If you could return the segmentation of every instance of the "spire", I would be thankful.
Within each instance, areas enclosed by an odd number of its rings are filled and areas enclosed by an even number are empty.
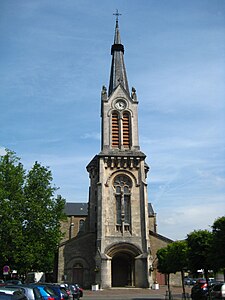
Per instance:
[[[111,48],[112,61],[111,66],[110,80],[109,87],[109,97],[111,94],[120,83],[129,94],[129,91],[128,83],[125,66],[124,61],[124,46],[122,45],[120,35],[118,21],[118,16],[119,16],[118,9],[114,15],[116,15],[116,23],[114,39],[114,43]]]

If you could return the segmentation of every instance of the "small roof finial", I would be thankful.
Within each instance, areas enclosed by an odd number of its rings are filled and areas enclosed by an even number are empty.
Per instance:
[[[119,9],[116,9],[116,13],[112,14],[116,16],[116,23],[118,23],[118,19],[120,15],[123,15],[119,13],[118,10]]]

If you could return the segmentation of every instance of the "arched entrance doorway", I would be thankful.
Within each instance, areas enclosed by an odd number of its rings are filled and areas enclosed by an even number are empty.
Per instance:
[[[139,264],[137,264],[138,260],[139,260],[142,253],[140,249],[136,245],[129,243],[122,242],[118,242],[111,245],[106,249],[105,254],[111,258],[111,287],[121,287],[134,286],[140,287],[141,285],[139,281],[140,274],[137,274],[136,266],[139,265],[139,269],[142,270]]]
[[[134,258],[128,253],[117,253],[112,259],[112,287],[118,287],[133,286],[135,285],[134,280]]]
[[[77,263],[73,268],[73,283],[77,283],[81,286],[83,286],[83,271],[84,273],[83,265],[79,263]]]

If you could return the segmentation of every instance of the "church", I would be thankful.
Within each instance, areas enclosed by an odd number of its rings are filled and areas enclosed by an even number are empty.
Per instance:
[[[129,88],[124,59],[124,47],[121,41],[117,12],[114,40],[111,50],[112,62],[108,89],[103,85],[101,93],[101,150],[87,165],[90,181],[88,203],[67,203],[65,209],[67,220],[62,223],[62,231],[66,234],[59,246],[58,259],[58,282],[69,282],[78,283],[85,288],[90,288],[94,283],[103,289],[114,287],[137,287],[146,288],[150,287],[156,282],[165,284],[165,279],[163,275],[158,273],[156,253],[158,249],[166,246],[171,240],[157,233],[156,215],[148,199],[147,185],[146,181],[149,169],[145,160],[146,156],[141,150],[139,144],[138,121],[138,100],[135,88]]]

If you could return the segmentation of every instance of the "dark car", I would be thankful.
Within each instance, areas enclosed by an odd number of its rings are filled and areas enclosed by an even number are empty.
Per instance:
[[[5,284],[8,285],[21,285],[22,283],[22,281],[17,279],[13,279],[5,281]]]
[[[65,289],[67,294],[68,294],[70,300],[77,299],[79,299],[80,298],[79,291],[75,289],[76,290],[72,289],[71,285],[65,284],[60,284],[61,288],[64,288]]]
[[[210,292],[211,299],[225,299],[225,283],[223,282],[219,283],[215,283]]]
[[[70,295],[68,293],[66,288],[59,286],[61,293],[63,299],[65,300],[69,300],[70,299]]]
[[[207,299],[208,295],[208,289],[207,284],[205,279],[198,279],[194,285],[191,290],[191,298],[194,300],[202,300]]]
[[[74,284],[70,285],[71,289],[75,289],[75,293],[78,292],[79,292],[79,296],[82,297],[83,297],[83,289],[77,284]]]
[[[190,285],[194,285],[196,282],[196,280],[190,277],[185,277],[184,280],[184,284],[190,286]]]
[[[5,284],[5,283],[3,279],[0,279],[0,286],[6,285]]]
[[[70,289],[72,296],[73,299],[78,299],[83,296],[83,293],[81,293],[79,288],[75,285],[70,285],[72,284],[68,285],[69,290]]]

